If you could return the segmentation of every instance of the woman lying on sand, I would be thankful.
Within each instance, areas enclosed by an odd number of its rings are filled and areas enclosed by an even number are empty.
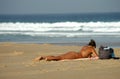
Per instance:
[[[95,50],[96,46],[96,44],[94,40],[91,40],[87,46],[83,46],[83,47],[80,52],[71,51],[61,55],[57,56],[42,56],[35,58],[35,61],[43,60],[50,61],[55,61],[64,60],[69,59],[67,60],[74,59],[79,59],[83,58],[92,59],[99,59],[99,58]]]

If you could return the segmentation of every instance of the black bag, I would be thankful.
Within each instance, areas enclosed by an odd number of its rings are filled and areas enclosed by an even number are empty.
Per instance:
[[[113,48],[112,48],[105,46],[100,46],[98,53],[99,53],[99,58],[102,59],[109,59],[114,57],[113,54],[114,56],[114,52]]]

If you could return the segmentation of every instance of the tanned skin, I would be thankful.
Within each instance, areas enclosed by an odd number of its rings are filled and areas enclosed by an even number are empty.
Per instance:
[[[35,61],[43,60],[50,61],[55,61],[64,60],[68,59],[66,60],[79,59],[84,58],[95,59],[99,59],[99,58],[95,50],[95,47],[93,46],[88,45],[83,47],[82,47],[81,51],[78,52],[72,51],[66,53],[58,56],[43,56],[42,58],[42,56],[35,58]]]

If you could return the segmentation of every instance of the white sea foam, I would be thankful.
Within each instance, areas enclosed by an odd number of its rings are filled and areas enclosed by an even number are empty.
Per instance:
[[[16,22],[18,23],[14,23],[10,22],[12,23],[0,23],[0,34],[14,34],[18,35],[16,34],[24,35],[39,36],[59,36],[57,37],[62,36],[72,37],[76,36],[91,35],[120,35],[120,22],[64,22],[48,23],[22,23]]]

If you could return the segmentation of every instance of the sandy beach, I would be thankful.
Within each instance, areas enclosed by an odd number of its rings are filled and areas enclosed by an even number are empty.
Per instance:
[[[111,59],[107,60],[78,60],[60,61],[45,61],[43,60],[39,62],[35,62],[32,60],[36,57],[40,56],[53,55],[57,55],[62,54],[69,51],[79,51],[81,48],[81,46],[64,46],[48,44],[27,44],[17,43],[13,43],[7,42],[9,43],[0,43],[0,79],[104,79],[119,79],[120,77],[120,60],[115,60]],[[114,48],[116,56],[120,57],[120,48]],[[98,50],[98,46],[96,50],[97,52]]]

